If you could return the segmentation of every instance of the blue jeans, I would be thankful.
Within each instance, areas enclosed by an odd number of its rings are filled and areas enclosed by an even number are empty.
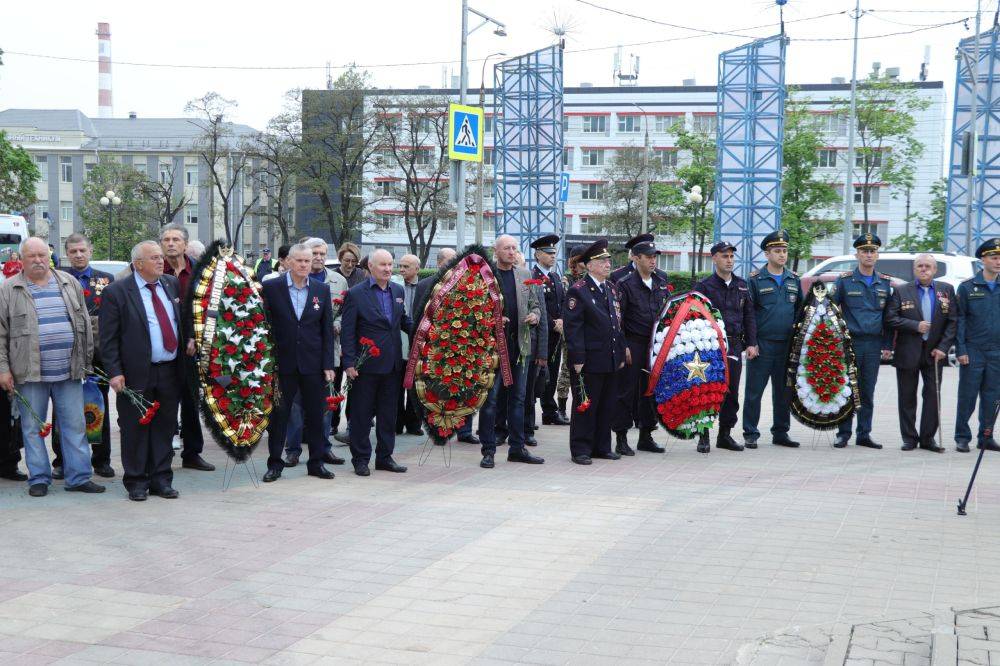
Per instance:
[[[55,416],[60,428],[65,483],[66,487],[74,487],[89,481],[92,474],[90,445],[86,439],[83,397],[83,386],[80,380],[66,380],[58,382],[29,382],[16,386],[17,390],[30,404],[35,413],[44,420],[48,412],[48,404],[51,399]],[[52,479],[48,452],[43,439],[39,436],[39,426],[18,401],[19,406],[22,410],[21,425],[30,484],[51,484]]]
[[[301,456],[302,452],[303,415],[301,405],[300,396],[296,396],[293,402],[286,431],[285,450],[286,454],[292,454]],[[332,450],[332,446],[329,440],[332,424],[333,412],[325,410],[323,420],[323,434],[327,441],[326,448],[328,452]]]
[[[498,412],[506,415],[509,451],[524,451],[524,404],[527,374],[519,361],[515,364],[510,364],[514,382],[505,388],[499,369],[495,375],[494,383],[480,411],[479,418],[479,434],[481,441],[481,450],[483,455],[494,455],[496,450],[496,420]]]

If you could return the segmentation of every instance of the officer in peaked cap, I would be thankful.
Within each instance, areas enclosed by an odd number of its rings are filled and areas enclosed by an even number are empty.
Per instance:
[[[543,290],[547,317],[548,343],[547,380],[540,392],[542,411],[542,423],[548,425],[568,425],[570,421],[559,414],[555,398],[555,394],[562,356],[562,341],[563,327],[562,312],[566,292],[566,288],[556,268],[557,245],[560,239],[555,233],[540,237],[529,245],[534,251],[534,264],[532,268],[532,277],[543,281]],[[531,405],[529,409],[533,412],[535,406]]]
[[[786,397],[785,377],[788,348],[794,324],[802,308],[803,294],[798,274],[787,269],[789,234],[782,229],[766,235],[760,245],[765,254],[766,264],[758,270],[752,271],[747,282],[757,328],[759,355],[747,361],[747,374],[743,414],[744,447],[756,448],[760,432],[758,428],[761,406],[761,398],[770,380],[773,416],[771,431],[773,444],[781,446],[796,447],[800,444],[789,437],[790,419],[789,403]]]
[[[615,411],[612,427],[616,434],[616,453],[630,456],[636,454],[627,442],[627,433],[633,423],[639,423],[640,433],[636,449],[660,454],[665,450],[651,438],[657,423],[654,397],[644,395],[648,377],[650,335],[656,322],[671,293],[666,279],[654,271],[659,252],[650,233],[631,246],[634,270],[617,282],[616,287],[621,315],[621,324],[626,343],[626,364],[618,373],[618,405]]]
[[[647,247],[655,242],[654,235],[650,233],[642,233],[631,238],[625,243],[625,247],[629,252],[629,263],[616,269],[611,273],[610,280],[615,284],[637,270],[635,260],[637,255],[634,249],[638,246],[643,247]],[[667,277],[666,273],[658,269],[653,270],[665,280]]]
[[[892,289],[889,276],[878,273],[875,269],[882,243],[877,235],[869,232],[858,236],[854,242],[858,265],[853,271],[843,273],[836,281],[832,299],[840,306],[851,336],[851,342],[854,353],[861,407],[857,414],[856,445],[876,449],[883,448],[871,438],[874,394],[881,360],[890,358],[892,343],[891,332],[886,324],[885,318]],[[840,424],[834,445],[837,449],[845,447],[850,439],[853,417],[847,419]]]
[[[586,268],[588,274],[569,287],[563,317],[569,362],[582,381],[585,395],[575,391],[570,426],[570,446],[573,463],[590,465],[592,458],[619,459],[621,455],[611,450],[611,422],[617,400],[616,385],[616,372],[625,365],[625,347],[620,325],[620,314],[614,287],[608,279],[611,271],[611,257],[607,249],[607,239],[600,239],[589,246],[578,259]]]
[[[970,418],[979,398],[979,424],[977,436],[979,449],[1000,450],[993,433],[995,406],[1000,396],[1000,287],[1000,238],[993,238],[981,243],[974,255],[982,261],[983,267],[976,275],[960,284],[957,291],[958,305],[958,318],[956,346],[960,370],[955,436],[957,451],[968,452],[971,439]]]

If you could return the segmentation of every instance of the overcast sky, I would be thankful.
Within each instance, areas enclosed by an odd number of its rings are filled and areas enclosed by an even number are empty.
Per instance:
[[[212,89],[240,103],[235,120],[261,128],[282,108],[285,91],[298,87],[324,87],[328,60],[336,68],[351,62],[369,67],[377,87],[441,86],[444,69],[457,71],[460,41],[460,0],[412,0],[229,2],[178,0],[157,3],[111,0],[92,2],[49,0],[45,2],[5,2],[0,27],[0,47],[6,52],[0,72],[0,108],[77,108],[89,115],[97,115],[97,22],[111,22],[114,111],[117,117],[134,110],[142,117],[181,117],[185,102]],[[512,56],[553,43],[550,27],[557,22],[568,27],[564,85],[575,86],[584,81],[603,86],[612,84],[614,45],[667,40],[653,44],[626,46],[623,51],[641,56],[639,85],[677,85],[687,77],[709,85],[716,83],[718,52],[777,32],[778,9],[772,0],[701,0],[697,2],[650,0],[597,0],[593,3],[658,21],[711,31],[739,31],[743,36],[692,36],[700,33],[612,14],[580,0],[470,0],[473,7],[506,23],[508,36],[500,39],[486,26],[470,36],[470,61],[501,50]],[[789,0],[785,10],[789,38],[787,77],[788,83],[828,82],[832,76],[850,76],[853,0]],[[876,61],[901,68],[902,79],[916,79],[926,44],[931,47],[929,80],[943,80],[949,101],[953,97],[956,43],[972,33],[972,19],[967,31],[961,23],[898,36],[861,40],[859,55],[859,77]],[[862,2],[861,37],[875,37],[953,21],[975,14],[975,0],[869,0]],[[315,69],[273,71],[185,68],[181,65],[265,67],[289,66]],[[990,27],[997,0],[984,4],[983,29]],[[470,63],[470,84],[479,85],[481,63]],[[20,53],[83,59],[86,63],[30,57]],[[126,65],[130,62],[175,65],[169,68]],[[450,63],[399,67],[403,63],[443,61]],[[795,41],[815,38],[840,38],[844,41]],[[835,12],[841,14],[814,20],[801,20]]]

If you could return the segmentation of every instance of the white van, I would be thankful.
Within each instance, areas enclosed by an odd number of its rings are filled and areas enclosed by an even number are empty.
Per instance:
[[[982,267],[982,263],[977,259],[953,253],[941,253],[931,252],[930,255],[936,260],[938,269],[935,278],[951,285],[956,289],[961,282],[974,276]],[[880,253],[876,266],[876,270],[907,282],[913,281],[912,265],[914,260],[920,253],[886,251]],[[803,277],[817,276],[826,273],[838,273],[855,270],[858,261],[854,255],[839,255],[827,259],[805,273]]]
[[[28,237],[28,228],[26,220],[21,215],[0,214],[0,261],[6,261],[10,256],[11,252],[18,251],[22,241]]]

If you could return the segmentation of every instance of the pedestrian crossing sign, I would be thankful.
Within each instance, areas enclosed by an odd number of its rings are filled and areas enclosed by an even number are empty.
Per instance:
[[[453,160],[459,160],[475,162],[481,162],[483,158],[482,134],[483,126],[483,108],[455,104],[449,104],[449,158]]]

